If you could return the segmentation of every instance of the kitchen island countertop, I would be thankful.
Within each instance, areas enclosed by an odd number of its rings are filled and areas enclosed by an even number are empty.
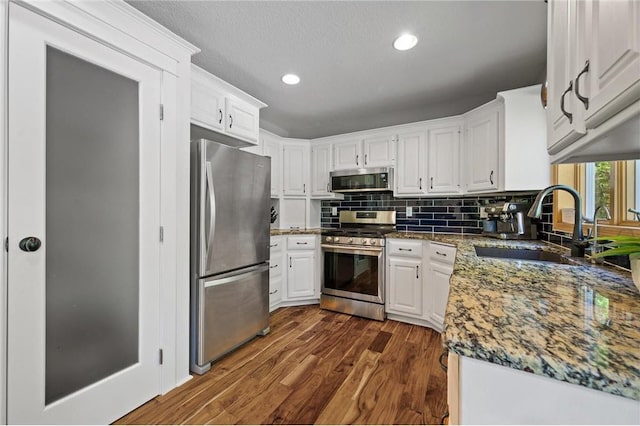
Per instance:
[[[443,340],[446,347],[456,354],[521,370],[640,401],[640,294],[634,285],[628,272],[608,267],[596,266],[578,258],[574,265],[501,259],[476,256],[474,246],[506,247],[544,250],[565,254],[569,251],[540,241],[503,241],[483,237],[425,233],[399,233],[389,234],[387,238],[416,238],[455,245],[457,250],[445,317]]]

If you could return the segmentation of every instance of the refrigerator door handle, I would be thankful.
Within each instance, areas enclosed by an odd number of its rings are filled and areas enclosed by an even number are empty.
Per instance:
[[[268,263],[263,263],[265,264],[258,265],[245,270],[245,272],[239,275],[227,274],[226,273],[224,277],[210,281],[205,282],[204,287],[205,288],[226,284],[236,281],[240,281],[248,277],[265,271],[269,269]]]
[[[215,193],[213,181],[212,165],[211,162],[207,161],[205,171],[206,179],[206,183],[209,190],[209,200],[208,200],[210,209],[209,224],[209,234],[206,239],[206,247],[204,251],[204,260],[205,270],[208,270],[209,248],[213,245],[213,241],[215,233],[215,224],[216,212]]]

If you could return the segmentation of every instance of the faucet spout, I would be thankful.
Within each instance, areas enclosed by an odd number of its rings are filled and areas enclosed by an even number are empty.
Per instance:
[[[574,217],[574,223],[572,241],[571,256],[576,257],[584,257],[584,255],[586,244],[584,240],[582,224],[582,202],[580,194],[572,187],[564,185],[552,185],[539,192],[528,213],[528,216],[532,218],[540,218],[542,214],[542,204],[545,197],[556,190],[562,190],[571,194],[574,200],[574,208],[575,212]]]

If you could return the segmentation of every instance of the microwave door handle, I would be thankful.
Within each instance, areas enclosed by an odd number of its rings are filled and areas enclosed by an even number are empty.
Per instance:
[[[209,198],[208,200],[210,209],[209,224],[209,233],[206,237],[206,247],[204,251],[205,261],[205,265],[208,260],[209,256],[209,251],[213,243],[213,238],[215,234],[215,222],[216,214],[215,205],[216,207],[215,199],[215,195],[213,179],[212,166],[211,162],[206,162],[205,172],[206,176],[206,183],[209,190]]]

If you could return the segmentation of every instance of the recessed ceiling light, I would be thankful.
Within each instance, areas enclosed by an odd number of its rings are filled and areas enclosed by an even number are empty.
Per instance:
[[[401,51],[408,50],[412,48],[416,45],[418,41],[417,37],[411,34],[404,34],[395,39],[393,43],[394,48]]]
[[[282,81],[286,84],[290,85],[294,85],[298,84],[300,81],[300,77],[294,74],[286,74],[282,76]]]

